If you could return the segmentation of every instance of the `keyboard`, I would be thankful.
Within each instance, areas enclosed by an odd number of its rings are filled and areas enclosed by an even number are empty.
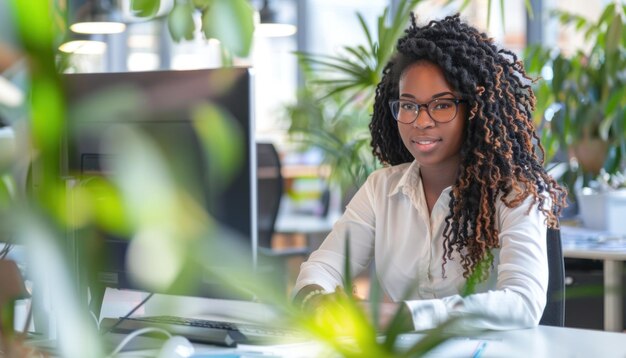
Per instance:
[[[127,318],[115,327],[111,332],[120,333],[130,333],[135,330],[147,327],[155,327],[163,329],[174,335],[181,335],[194,342],[231,347],[235,347],[239,344],[254,344],[258,345],[303,342],[307,340],[306,335],[302,332],[297,330],[258,324],[238,323],[200,319],[195,319],[172,316],[146,316]],[[101,329],[105,330],[114,325],[119,319],[105,318],[101,324]]]

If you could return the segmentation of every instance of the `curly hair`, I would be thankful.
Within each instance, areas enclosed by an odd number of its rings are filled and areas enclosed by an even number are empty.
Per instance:
[[[461,21],[458,14],[439,21],[433,21],[422,27],[417,27],[415,16],[411,13],[411,24],[397,43],[397,51],[384,69],[382,78],[376,89],[374,110],[369,127],[372,135],[371,145],[374,155],[385,165],[394,165],[414,161],[413,157],[404,145],[388,104],[389,100],[398,98],[400,77],[406,68],[420,61],[426,61],[438,65],[443,71],[446,80],[463,98],[469,101],[469,111],[458,173],[450,193],[449,213],[445,219],[443,265],[451,259],[454,251],[459,252],[466,279],[476,270],[481,281],[488,276],[485,266],[493,263],[492,249],[499,247],[499,232],[494,219],[496,211],[496,200],[500,200],[508,207],[518,207],[527,197],[532,196],[531,209],[535,204],[544,213],[548,228],[558,228],[558,218],[565,203],[566,193],[546,171],[543,166],[544,150],[535,131],[532,118],[536,100],[530,85],[532,81],[525,73],[522,62],[510,51],[498,48],[487,35]]]

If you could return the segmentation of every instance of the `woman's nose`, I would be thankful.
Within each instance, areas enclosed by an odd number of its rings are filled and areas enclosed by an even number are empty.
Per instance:
[[[435,126],[435,123],[428,113],[427,109],[425,108],[419,107],[417,115],[415,121],[413,122],[413,126],[420,129],[424,129]]]

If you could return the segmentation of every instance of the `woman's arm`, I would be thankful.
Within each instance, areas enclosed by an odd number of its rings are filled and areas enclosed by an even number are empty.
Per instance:
[[[298,291],[293,300],[295,306],[304,309],[315,308],[318,297],[315,296],[320,296],[327,292],[320,286],[315,284],[311,284],[304,287]]]
[[[508,208],[501,203],[497,203],[501,246],[496,264],[497,280],[495,289],[462,297],[457,295],[439,299],[408,301],[406,302],[412,313],[415,330],[432,328],[452,317],[461,316],[474,316],[462,324],[465,328],[499,330],[516,329],[537,326],[545,308],[548,277],[546,242],[547,229],[544,215],[535,207],[526,215],[531,200],[527,200],[517,208]]]
[[[373,208],[375,204],[372,193],[373,187],[371,176],[355,195],[348,205],[344,214],[334,225],[332,230],[318,249],[312,253],[306,262],[301,265],[301,269],[294,288],[296,298],[304,294],[302,290],[313,285],[320,288],[324,291],[330,293],[335,291],[336,287],[343,287],[345,266],[347,256],[345,250],[348,239],[350,244],[350,272],[353,277],[365,269],[372,257],[375,237],[375,218]]]

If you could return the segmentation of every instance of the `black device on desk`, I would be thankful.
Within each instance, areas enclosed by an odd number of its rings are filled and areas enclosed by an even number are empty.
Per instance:
[[[182,190],[215,219],[218,229],[211,239],[200,237],[198,246],[207,251],[206,261],[222,272],[227,272],[230,268],[254,274],[256,259],[257,232],[256,227],[256,185],[251,73],[248,67],[178,71],[65,74],[63,78],[69,101],[69,113],[66,145],[62,159],[63,171],[67,177],[77,179],[77,186],[91,185],[98,176],[113,177],[112,170],[120,170],[115,164],[131,154],[122,152],[106,141],[123,131],[134,130],[145,136],[164,158],[176,190]],[[103,233],[96,239],[81,236],[81,232],[73,232],[78,270],[83,286],[89,286],[98,300],[97,287],[145,290],[129,274],[129,238],[119,234]],[[238,158],[231,157],[234,169],[231,178],[222,179],[214,164],[218,159],[211,155],[219,152],[220,147],[202,140],[199,128],[210,126],[215,117],[205,116],[199,118],[196,111],[204,105],[212,105],[227,114],[228,124],[237,137],[224,139],[236,144],[240,154]],[[164,293],[199,297],[253,299],[252,295],[231,290],[222,281],[203,273],[200,282],[183,285],[184,280],[174,280],[175,284]],[[90,239],[97,242],[101,262],[93,272],[93,263],[81,261],[87,249],[80,245]],[[181,276],[205,271],[206,262],[195,263],[185,262]],[[240,261],[214,251],[236,248]],[[136,179],[149,185],[156,180],[148,172]],[[84,107],[89,102],[106,101],[99,105]],[[139,158],[136,162],[123,165],[141,165],[140,161],[149,159]],[[129,103],[133,97],[136,103]]]
[[[232,347],[242,344],[265,345],[300,342],[306,341],[307,337],[301,332],[296,330],[265,325],[244,323],[238,323],[201,319],[184,318],[172,316],[149,316],[145,317],[135,317],[127,318],[120,322],[116,319],[105,318],[101,323],[101,329],[106,330],[115,325],[113,332],[122,333],[129,333],[145,327],[154,327],[163,329],[174,335],[181,335],[194,342],[208,344]]]

